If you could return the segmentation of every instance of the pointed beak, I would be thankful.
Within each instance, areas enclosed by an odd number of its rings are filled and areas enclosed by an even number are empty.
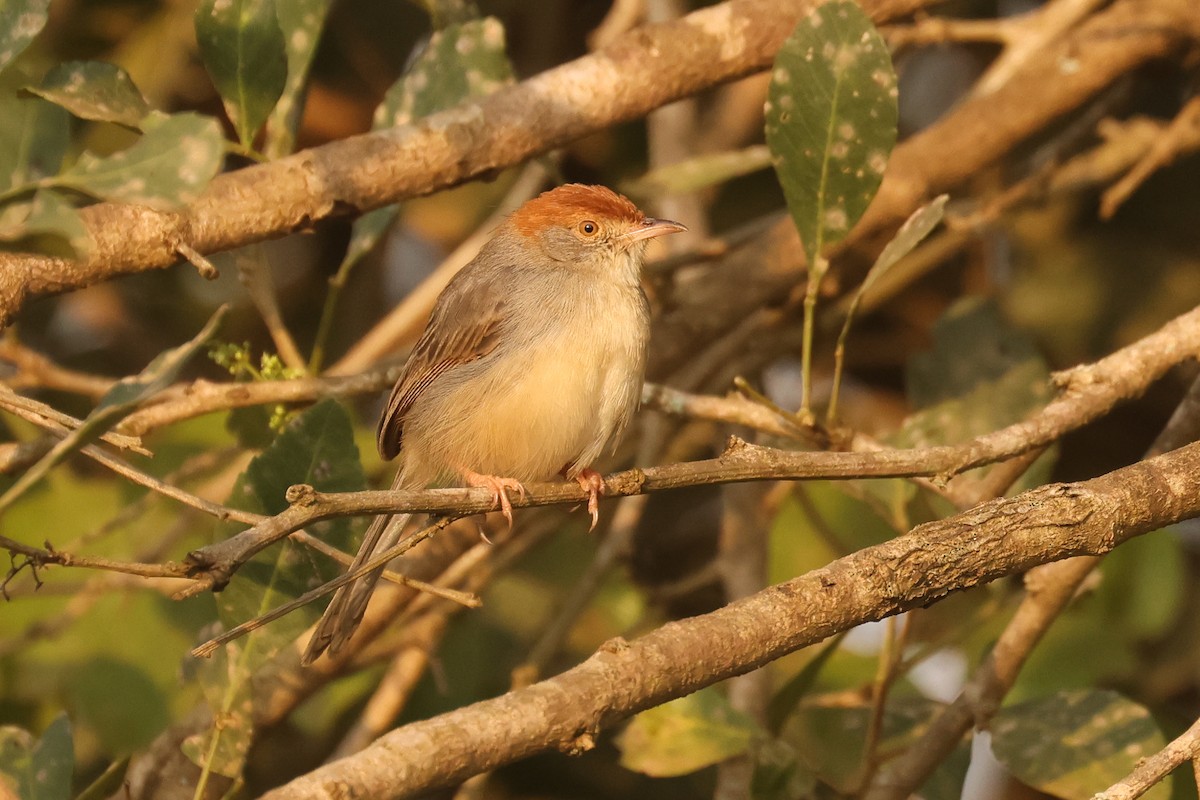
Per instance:
[[[646,218],[636,227],[620,236],[622,243],[631,244],[636,242],[688,230],[683,224],[669,220],[650,218]]]

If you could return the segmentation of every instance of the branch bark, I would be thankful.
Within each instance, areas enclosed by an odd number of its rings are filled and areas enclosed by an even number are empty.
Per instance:
[[[793,452],[739,442],[715,459],[630,470],[606,477],[605,491],[608,496],[623,496],[679,487],[753,480],[922,476],[949,477],[978,466],[1010,458],[1048,444],[1108,412],[1117,403],[1141,394],[1151,383],[1175,365],[1200,355],[1200,308],[1172,320],[1160,330],[1092,364],[1075,368],[1056,376],[1064,391],[1044,408],[1025,421],[953,446],[871,452]],[[294,486],[292,507],[230,538],[189,554],[193,576],[207,575],[213,583],[220,586],[245,559],[287,534],[320,519],[356,514],[394,513],[401,511],[463,515],[496,510],[488,492],[481,489],[435,489],[416,491],[374,491],[328,494]],[[580,502],[586,496],[577,484],[528,484],[526,496],[511,500],[514,507]]]
[[[415,124],[344,139],[271,162],[218,176],[195,202],[178,211],[157,211],[141,206],[101,203],[83,210],[83,217],[95,245],[88,258],[80,262],[26,254],[0,257],[0,326],[7,325],[29,297],[72,290],[122,275],[172,266],[184,249],[207,254],[306,229],[329,217],[364,211],[482,177],[612,125],[640,117],[665,104],[766,67],[798,18],[813,6],[813,0],[728,0],[674,22],[637,28],[600,51],[548,71],[484,99],[429,116]],[[931,0],[864,0],[864,5],[878,21],[892,20],[928,4]]]
[[[858,552],[707,615],[671,623],[633,642],[613,639],[582,664],[554,678],[393,731],[356,756],[329,764],[265,795],[273,800],[356,796],[405,797],[461,781],[471,776],[551,748],[577,753],[592,748],[596,735],[632,714],[750,670],[850,627],[928,604],[952,593],[1064,557],[1107,552],[1130,538],[1200,514],[1200,445],[1191,445],[1173,453],[1127,467],[1083,483],[1047,485],[1010,499],[993,501],[950,518],[921,525],[905,536]]]

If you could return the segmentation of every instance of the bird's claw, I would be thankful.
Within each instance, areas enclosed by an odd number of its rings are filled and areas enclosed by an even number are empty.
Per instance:
[[[482,474],[466,471],[463,475],[469,486],[487,488],[492,494],[492,501],[500,506],[500,511],[507,521],[510,532],[514,523],[512,504],[507,491],[515,491],[522,500],[526,497],[526,489],[520,482],[514,479]]]
[[[598,503],[599,497],[604,491],[605,486],[602,475],[597,471],[590,469],[584,469],[574,478],[588,495],[587,507],[591,520],[589,531],[594,530],[598,522],[599,516]]]

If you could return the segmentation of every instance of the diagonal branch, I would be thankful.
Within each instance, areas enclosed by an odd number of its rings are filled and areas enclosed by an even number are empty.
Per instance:
[[[335,786],[341,796],[410,796],[453,783],[548,749],[582,752],[593,747],[598,733],[637,712],[755,668],[850,627],[924,605],[961,590],[1061,558],[1107,552],[1127,539],[1200,514],[1200,444],[1081,483],[1047,485],[1010,499],[992,501],[953,517],[921,525],[903,537],[851,554],[825,567],[769,588],[715,612],[666,625],[635,641],[612,640],[585,662],[551,679],[393,731],[359,754],[328,764],[264,796],[273,800],[328,797]]]
[[[1092,364],[1078,367],[1056,376],[1064,391],[1029,419],[958,445],[868,452],[795,452],[748,444],[736,439],[719,458],[630,470],[607,477],[604,492],[609,496],[624,496],[680,487],[756,480],[927,476],[945,479],[969,469],[1007,459],[1048,444],[1108,412],[1115,404],[1139,395],[1170,368],[1200,354],[1200,308],[1176,318],[1156,332]],[[417,491],[372,491],[326,494],[301,486],[291,488],[289,508],[230,538],[188,554],[194,576],[203,576],[213,585],[222,585],[239,565],[255,553],[293,531],[319,520],[345,515],[408,512],[464,515],[496,510],[489,492],[479,489],[436,489]],[[576,483],[528,485],[525,497],[512,499],[514,507],[582,502],[586,496]]]
[[[34,255],[7,255],[0,259],[0,326],[7,324],[30,296],[71,290],[122,275],[171,266],[185,249],[207,254],[305,229],[329,217],[364,211],[482,177],[612,125],[637,118],[662,105],[766,67],[798,18],[815,4],[813,0],[729,0],[673,22],[639,28],[619,38],[602,50],[548,71],[484,99],[429,116],[415,124],[345,139],[217,177],[197,200],[180,211],[157,211],[141,206],[102,203],[83,210],[83,218],[95,244],[87,260],[79,262]],[[928,4],[932,0],[864,0],[864,4],[879,21],[896,18]]]

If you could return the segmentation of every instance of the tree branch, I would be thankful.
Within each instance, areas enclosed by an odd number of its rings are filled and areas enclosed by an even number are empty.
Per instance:
[[[1007,459],[1045,445],[1103,415],[1117,403],[1139,395],[1171,367],[1200,354],[1200,308],[1180,316],[1156,332],[1092,364],[1075,368],[1055,376],[1064,391],[1029,419],[958,445],[869,452],[795,452],[748,444],[736,439],[719,458],[630,470],[606,477],[605,492],[608,496],[624,496],[672,488],[753,480],[931,476],[945,479],[972,468]],[[293,487],[290,508],[228,539],[193,552],[187,556],[195,576],[203,576],[213,585],[222,585],[241,563],[274,541],[313,522],[338,516],[404,512],[465,515],[495,510],[495,504],[487,490],[466,488],[411,491],[369,491],[331,494],[317,492],[308,487]],[[528,484],[525,497],[512,499],[514,507],[583,502],[585,495],[576,482],[557,484]]]
[[[29,297],[75,289],[122,275],[166,267],[175,263],[182,248],[207,254],[306,229],[329,217],[364,211],[482,177],[614,124],[637,118],[662,105],[766,67],[798,18],[813,6],[813,0],[729,0],[670,23],[642,27],[619,38],[603,50],[558,67],[481,100],[432,115],[412,125],[352,137],[216,177],[198,199],[179,211],[158,211],[142,206],[102,203],[83,209],[82,216],[95,244],[87,259],[80,262],[26,254],[0,257],[0,325],[7,325]],[[864,0],[864,5],[880,21],[897,18],[928,4],[931,0]]]
[[[552,748],[578,752],[592,748],[596,734],[632,714],[750,670],[850,627],[931,603],[952,593],[1068,556],[1104,553],[1132,537],[1200,514],[1200,445],[1191,445],[1171,454],[1127,467],[1083,483],[1047,485],[1010,499],[996,500],[950,518],[921,525],[902,537],[858,552],[714,612],[668,624],[635,641],[612,640],[582,664],[554,678],[393,731],[357,755],[329,764],[265,795],[273,800],[346,796],[411,796]]]

